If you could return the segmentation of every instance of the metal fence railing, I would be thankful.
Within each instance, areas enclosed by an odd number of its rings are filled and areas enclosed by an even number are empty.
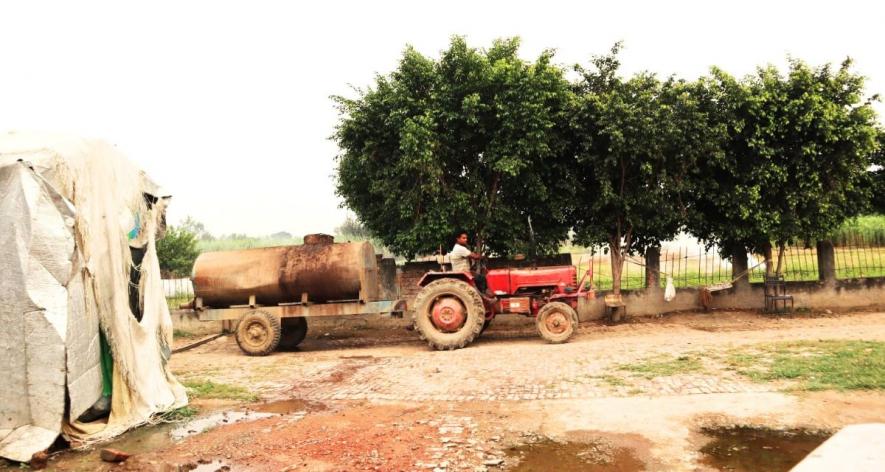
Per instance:
[[[175,278],[173,279],[162,279],[163,291],[170,309],[177,309],[180,304],[186,303],[194,297],[194,291],[191,279],[187,278]]]
[[[785,249],[783,257],[782,273],[785,281],[814,281],[819,279],[817,249],[813,246],[809,247],[793,245],[789,245]],[[763,282],[766,269],[763,264],[751,271],[750,278],[750,282]],[[774,247],[772,257],[772,270],[774,271],[778,264],[778,249]]]
[[[702,287],[732,281],[732,267],[730,259],[721,257],[716,247],[708,249],[701,245],[662,248],[660,257],[661,283],[663,287],[666,282],[666,275],[672,275],[675,287]],[[834,250],[837,279],[872,277],[885,277],[885,244],[879,244],[879,240],[869,241],[860,234],[843,241]],[[817,248],[813,245],[789,245],[784,252],[783,274],[786,281],[814,281],[819,279]],[[598,251],[594,253],[572,254],[572,263],[577,266],[579,280],[587,270],[592,270],[594,287],[598,290],[608,290],[612,288],[612,274],[609,255]],[[622,290],[645,288],[646,270],[644,256],[629,256],[624,265],[621,276]],[[171,309],[194,298],[193,284],[189,278],[162,279],[164,292]],[[766,269],[759,256],[749,255],[750,282],[762,282]],[[773,266],[777,265],[778,250],[773,251]]]
[[[880,277],[885,276],[885,243],[879,237],[871,240],[862,235],[853,235],[853,237],[847,237],[840,246],[835,247],[836,278],[841,279],[871,277]]]
[[[716,248],[707,249],[703,245],[662,248],[660,257],[661,285],[665,284],[667,275],[671,276],[676,287],[702,287],[732,281],[732,265],[730,259],[721,257]],[[885,245],[872,244],[860,235],[847,244],[834,248],[836,278],[841,279],[872,277],[885,277]],[[816,246],[790,245],[784,250],[782,272],[786,281],[819,281],[819,261]],[[609,255],[599,252],[586,254],[573,254],[573,263],[577,266],[579,279],[586,270],[592,270],[594,287],[599,290],[612,289],[612,274]],[[646,268],[644,256],[634,255],[627,258],[621,276],[621,289],[637,289],[645,287]],[[759,255],[748,255],[749,278],[751,282],[763,282],[766,267]],[[776,268],[778,261],[778,250],[774,248],[772,267]]]
[[[731,262],[726,258],[722,258],[715,249],[707,249],[703,245],[666,248],[661,250],[660,259],[661,283],[663,288],[667,275],[673,277],[674,285],[680,287],[698,287],[731,281]],[[608,254],[598,253],[594,254],[575,254],[572,259],[578,267],[580,278],[587,269],[592,270],[594,287],[598,290],[607,290],[612,288],[612,275],[610,258]],[[647,269],[645,257],[634,255],[627,258],[621,276],[621,287],[626,290],[644,288]],[[756,263],[751,259],[750,267]]]

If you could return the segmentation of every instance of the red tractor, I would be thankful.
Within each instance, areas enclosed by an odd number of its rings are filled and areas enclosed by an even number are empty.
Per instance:
[[[573,266],[552,266],[522,269],[513,268],[488,270],[487,277],[488,291],[484,295],[477,289],[473,275],[468,272],[428,272],[418,283],[422,288],[412,303],[415,328],[431,347],[440,350],[449,350],[463,348],[481,334],[495,316],[501,314],[516,314],[535,317],[538,331],[541,337],[551,343],[562,343],[568,340],[578,326],[577,306],[580,298],[592,298],[596,295],[585,287],[589,270],[577,284],[577,269]]]

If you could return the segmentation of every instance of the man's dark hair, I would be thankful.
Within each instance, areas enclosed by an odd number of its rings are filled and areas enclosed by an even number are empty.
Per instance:
[[[459,231],[457,232],[456,232],[453,239],[457,242],[457,239],[462,235],[468,236],[469,239],[469,233],[466,231]]]

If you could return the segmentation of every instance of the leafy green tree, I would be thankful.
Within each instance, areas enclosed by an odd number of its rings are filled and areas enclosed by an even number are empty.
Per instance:
[[[294,237],[292,234],[286,231],[278,231],[280,232],[273,233],[269,235],[270,240],[271,239],[293,239]]]
[[[197,247],[197,240],[194,234],[183,227],[169,226],[163,239],[157,241],[157,253],[162,273],[167,276],[186,277],[190,276],[193,266],[195,260],[199,254]]]
[[[791,59],[788,73],[784,76],[773,66],[759,68],[755,74],[739,82],[718,69],[713,71],[714,80],[718,85],[719,121],[727,126],[729,135],[722,155],[712,156],[701,165],[703,187],[697,194],[697,218],[693,218],[692,232],[703,239],[716,242],[735,253],[751,250],[770,254],[770,240],[779,247],[782,255],[786,244],[796,241],[810,241],[825,237],[841,225],[844,220],[863,211],[870,196],[870,187],[864,184],[876,144],[876,117],[869,100],[863,99],[863,77],[851,72],[848,59],[835,71],[829,64],[814,69],[801,61]],[[784,257],[779,257],[778,273]]]
[[[450,246],[453,233],[463,230],[473,233],[476,244],[500,255],[527,250],[533,240],[541,252],[553,252],[566,237],[570,226],[567,216],[573,189],[567,112],[572,95],[563,70],[552,63],[553,53],[545,50],[533,63],[518,58],[519,39],[496,40],[489,49],[471,48],[462,37],[454,37],[439,59],[429,58],[408,46],[395,72],[377,77],[374,86],[354,98],[334,97],[342,114],[334,137],[342,151],[337,160],[337,192],[366,228],[395,253],[408,256],[434,252],[441,246]],[[529,218],[535,233],[529,231]]]
[[[627,79],[618,76],[617,43],[609,55],[593,57],[591,69],[577,68],[582,77],[578,84],[572,126],[575,137],[579,189],[573,218],[575,242],[587,245],[606,245],[610,256],[613,278],[613,293],[620,294],[620,276],[626,255],[645,251],[676,235],[684,221],[683,195],[692,190],[694,165],[701,155],[718,152],[722,129],[709,126],[703,84],[668,79],[663,81],[651,74],[641,73]]]
[[[372,235],[370,232],[361,222],[349,216],[335,229],[335,235],[343,237],[348,237],[362,239],[370,239]]]
[[[206,230],[205,225],[190,216],[187,216],[180,226],[180,228],[193,234],[196,239],[202,241],[211,241],[215,239],[213,235]]]
[[[764,156],[750,151],[747,147],[752,140],[747,136],[755,131],[754,126],[748,125],[743,117],[749,114],[748,109],[754,104],[752,88],[748,84],[737,79],[718,68],[713,68],[710,77],[701,80],[712,111],[707,116],[710,126],[724,130],[725,136],[721,144],[721,152],[710,153],[699,158],[695,170],[695,187],[688,204],[687,227],[690,233],[711,245],[717,245],[722,255],[736,257],[737,261],[745,260],[748,250],[759,253],[770,252],[769,237],[770,221],[762,202],[763,189],[769,184],[770,176],[777,172],[771,161]]]
[[[880,129],[877,141],[877,148],[871,159],[873,166],[868,176],[870,180],[869,185],[871,197],[871,211],[885,216],[885,130]]]

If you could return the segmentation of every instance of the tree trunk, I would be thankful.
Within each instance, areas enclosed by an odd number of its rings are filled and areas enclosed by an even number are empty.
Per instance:
[[[732,264],[732,276],[734,287],[737,289],[749,289],[749,274],[747,273],[748,263],[746,249],[739,245],[735,246],[732,246],[731,252]]]
[[[770,276],[774,273],[772,246],[770,242],[766,242],[762,247],[762,251],[765,261],[766,275]]]
[[[612,293],[616,298],[620,300],[621,286],[621,277],[624,261],[624,254],[621,249],[620,239],[615,243],[609,245],[612,274]],[[610,320],[613,322],[618,322],[622,320],[624,316],[624,306],[619,305],[607,307],[610,311]]]
[[[776,275],[780,276],[783,272],[784,262],[785,244],[778,244],[778,260],[776,272]]]
[[[621,277],[623,266],[623,258],[621,253],[620,242],[616,244],[609,243],[610,255],[613,283],[612,291],[614,295],[619,295],[621,290]]]

